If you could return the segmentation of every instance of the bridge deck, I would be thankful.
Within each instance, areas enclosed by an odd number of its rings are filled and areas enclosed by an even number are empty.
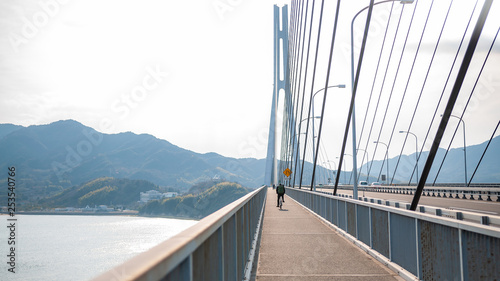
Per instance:
[[[264,216],[262,236],[257,269],[256,280],[262,281],[271,280],[329,280],[333,279],[338,280],[403,280],[403,279],[341,236],[337,232],[285,195],[285,202],[281,211],[276,206],[276,191],[270,188],[268,194]]]

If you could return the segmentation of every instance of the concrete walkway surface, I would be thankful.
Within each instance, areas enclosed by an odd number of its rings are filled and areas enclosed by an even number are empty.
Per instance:
[[[269,187],[265,209],[259,253],[256,280],[260,281],[277,280],[343,280],[403,280],[403,279],[343,237],[325,223],[305,209],[286,195],[282,210],[276,207],[277,195],[275,190]]]

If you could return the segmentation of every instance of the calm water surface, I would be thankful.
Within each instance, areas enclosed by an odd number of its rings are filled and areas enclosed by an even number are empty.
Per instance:
[[[50,215],[46,216],[28,215],[17,215],[16,230],[16,263],[15,274],[8,272],[8,259],[9,249],[8,240],[9,234],[7,216],[0,216],[0,242],[1,264],[0,280],[69,280],[74,281],[88,280],[142,252],[147,250],[198,222],[191,220],[181,220],[161,218],[151,218],[116,216],[68,216]]]

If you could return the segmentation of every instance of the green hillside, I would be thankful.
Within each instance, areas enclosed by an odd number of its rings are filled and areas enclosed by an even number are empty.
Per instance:
[[[244,188],[239,184],[227,182],[223,182],[212,186],[203,192],[196,195],[191,194],[184,196],[165,199],[161,201],[158,200],[152,201],[145,205],[139,210],[139,214],[143,215],[160,216],[185,217],[199,219],[205,217],[248,193],[248,190]]]
[[[143,180],[117,179],[108,177],[99,178],[81,185],[66,189],[62,192],[52,197],[39,201],[40,205],[51,208],[58,207],[81,207],[99,205],[122,205],[128,207],[135,205],[140,198],[140,192],[145,192],[151,190],[158,190],[157,186],[150,182]]]

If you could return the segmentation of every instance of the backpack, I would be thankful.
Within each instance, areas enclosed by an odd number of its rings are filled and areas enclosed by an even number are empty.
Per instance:
[[[278,185],[277,189],[277,193],[281,194],[285,192],[285,187],[282,185]]]

